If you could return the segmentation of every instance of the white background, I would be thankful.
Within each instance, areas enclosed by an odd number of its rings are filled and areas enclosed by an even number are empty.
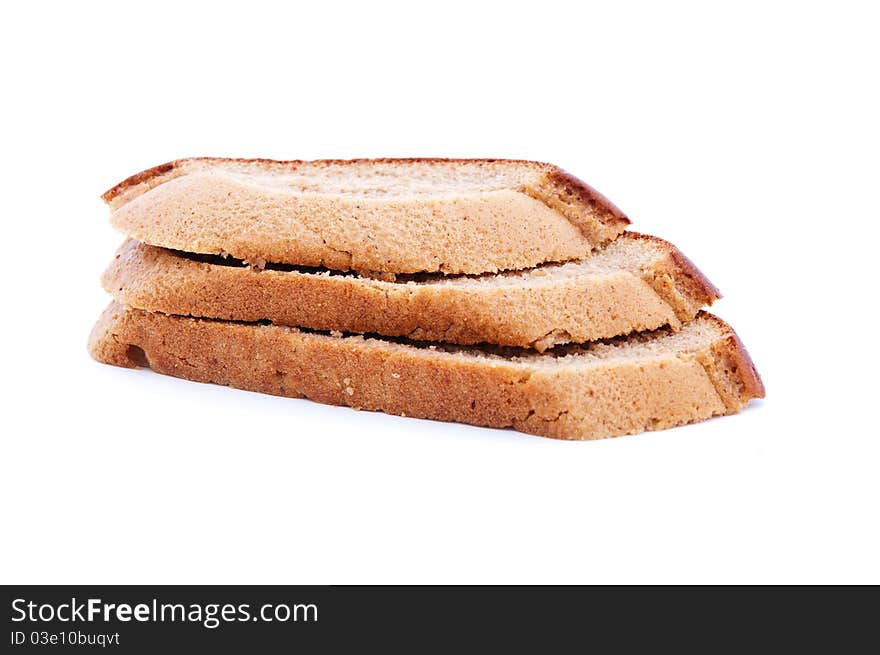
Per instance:
[[[437,3],[307,3],[150,3],[17,3],[2,19],[3,343],[0,580],[7,583],[879,582],[877,374],[878,98],[878,20],[869,3],[673,3]],[[99,194],[128,175],[171,159],[195,155],[283,158],[429,156],[528,158],[555,162],[600,189],[633,218],[634,228],[673,240],[724,291],[715,311],[737,328],[764,377],[769,396],[740,415],[678,429],[600,442],[566,443],[503,431],[397,418],[260,395],[100,365],[89,359],[84,343],[107,299],[97,279],[123,237],[111,230]]]

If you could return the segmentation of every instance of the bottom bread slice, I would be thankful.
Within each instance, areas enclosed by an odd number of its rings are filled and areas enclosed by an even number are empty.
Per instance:
[[[591,344],[563,346],[544,353],[514,348],[473,348],[309,332],[290,327],[173,316],[127,308],[114,302],[107,308],[90,335],[89,350],[97,361],[124,367],[148,366],[159,373],[255,391],[407,416],[514,429],[538,435],[564,439],[596,439],[665,428],[738,411],[753,398],[763,397],[763,385],[742,343],[728,324],[704,311],[676,332],[667,328]]]

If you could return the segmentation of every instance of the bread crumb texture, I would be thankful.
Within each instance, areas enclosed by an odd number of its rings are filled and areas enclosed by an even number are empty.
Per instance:
[[[674,246],[655,237],[628,232],[582,261],[559,264],[548,264],[524,271],[474,276],[430,274],[397,277],[394,281],[272,264],[256,269],[239,260],[197,256],[158,248],[130,240],[124,243],[102,278],[105,289],[124,305],[162,313],[250,322],[269,321],[276,324],[353,333],[371,333],[419,340],[469,344],[486,343],[533,348],[540,351],[567,342],[581,343],[669,325],[675,329],[717,298],[719,292]]]
[[[763,387],[749,356],[731,328],[705,311],[676,331],[668,328],[584,345],[559,346],[543,354],[519,348],[431,345],[359,336],[334,336],[287,327],[172,316],[124,307],[115,302],[107,308],[90,335],[89,350],[97,361],[131,368],[145,365],[160,373],[261,392],[402,415],[516,430],[559,439],[595,439],[660,429],[739,411],[750,399],[763,396]]]

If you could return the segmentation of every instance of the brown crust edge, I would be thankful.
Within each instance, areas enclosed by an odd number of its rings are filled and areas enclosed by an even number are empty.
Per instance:
[[[231,163],[254,164],[269,166],[295,166],[308,163],[339,164],[372,162],[385,163],[405,162],[414,163],[457,163],[461,162],[482,163],[496,163],[500,162],[526,164],[542,167],[552,167],[553,165],[535,161],[502,159],[430,158],[413,157],[409,158],[363,158],[341,159],[291,160],[277,160],[266,158],[189,157],[188,157],[178,159],[144,170],[129,177],[103,193],[100,197],[108,203],[132,188],[162,176],[191,162],[214,163]]]
[[[731,326],[723,320],[715,315],[705,311],[700,311],[696,316],[705,318],[716,324],[723,331],[727,334],[727,338],[713,349],[713,360],[714,376],[726,377],[736,385],[739,390],[739,397],[734,400],[738,401],[731,404],[729,398],[719,390],[719,394],[730,409],[735,410],[745,405],[752,399],[765,397],[766,390],[762,380],[751,357],[739,336]],[[734,366],[734,371],[721,370],[725,359],[729,360]]]
[[[127,345],[119,343],[113,331],[113,327],[119,316],[124,310],[123,306],[113,300],[104,310],[96,322],[89,335],[87,346],[89,354],[97,361],[104,363],[126,368],[138,368],[144,366],[144,362],[138,358],[134,357],[132,349]]]
[[[555,165],[539,161],[496,158],[425,158],[421,157],[403,158],[370,158],[299,160],[277,160],[262,158],[251,158],[190,157],[178,159],[144,170],[129,177],[104,192],[101,196],[105,203],[110,204],[125,193],[142,185],[152,188],[157,185],[150,182],[159,182],[176,177],[176,171],[189,162],[257,164],[267,166],[294,166],[308,163],[333,164],[384,163],[422,163],[426,164],[449,163],[473,163],[482,164],[503,163],[526,165],[547,171],[546,176],[549,183],[558,188],[568,190],[578,198],[583,205],[600,212],[597,217],[603,224],[614,227],[624,227],[631,223],[627,216],[601,193],[586,183]]]
[[[697,266],[672,243],[656,236],[630,231],[624,233],[633,238],[655,244],[666,253],[667,261],[653,270],[654,278],[646,280],[654,289],[676,312],[681,321],[690,320],[699,308],[711,305],[723,296],[720,291]]]
[[[610,226],[620,226],[625,227],[631,223],[630,219],[614,204],[605,196],[590,185],[568,172],[554,165],[550,165],[551,169],[547,175],[548,180],[552,185],[565,190],[576,196],[582,205],[602,212],[597,218],[604,224]]]
[[[669,254],[672,261],[681,279],[685,281],[684,286],[696,301],[701,305],[710,305],[716,300],[720,299],[722,295],[720,291],[690,259],[674,246]]]
[[[142,171],[131,176],[107,190],[100,196],[105,203],[109,203],[128,190],[137,186],[148,182],[156,178],[164,176],[176,169],[182,162],[188,160],[176,160],[164,163]]]

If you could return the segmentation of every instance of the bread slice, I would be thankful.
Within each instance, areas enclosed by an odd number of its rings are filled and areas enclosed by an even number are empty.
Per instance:
[[[104,288],[122,304],[149,311],[250,322],[268,320],[276,324],[357,333],[368,333],[461,344],[487,343],[534,348],[541,351],[555,344],[596,340],[669,325],[675,328],[694,317],[699,309],[719,297],[718,291],[674,246],[656,237],[626,233],[584,261],[549,265],[523,271],[473,277],[426,275],[391,282],[326,271],[302,271],[283,266],[258,270],[244,265],[241,261],[183,254],[129,240],[124,243],[102,278]]]
[[[107,309],[91,333],[89,349],[96,360],[124,367],[150,366],[154,371],[201,382],[211,382],[249,390],[395,414],[517,430],[561,439],[594,439],[669,427],[741,410],[752,398],[764,396],[762,383],[746,351],[729,325],[704,312],[677,332],[665,329],[583,346],[563,346],[543,354],[525,350],[431,346],[380,339],[307,332],[295,328],[180,317],[125,308],[114,302]]]
[[[553,165],[527,161],[414,159],[284,161],[196,158],[179,160],[139,173],[107,191],[102,197],[111,206],[111,223],[128,236],[149,244],[195,253],[228,255],[254,263],[265,261],[363,272],[476,274],[533,267],[543,263],[578,259],[619,235],[630,222],[615,206],[586,184]]]

